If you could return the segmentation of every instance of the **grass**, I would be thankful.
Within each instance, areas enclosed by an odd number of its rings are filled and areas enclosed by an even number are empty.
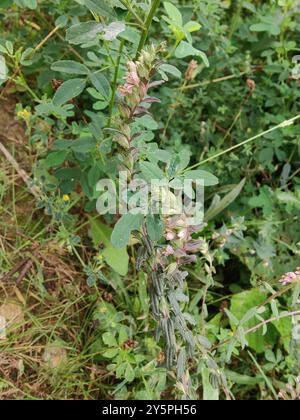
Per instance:
[[[110,387],[110,376],[99,363],[94,363],[95,355],[89,354],[89,335],[93,333],[93,324],[92,317],[93,309],[101,297],[100,293],[91,294],[86,287],[86,280],[82,275],[82,270],[75,258],[64,250],[50,224],[50,219],[36,209],[34,199],[2,156],[0,160],[0,210],[2,215],[0,223],[0,312],[10,309],[10,320],[7,326],[6,339],[0,340],[0,399],[82,399],[93,399],[107,396],[107,391]],[[22,162],[27,162],[25,142],[16,148],[7,141],[6,146],[12,154],[22,154]],[[16,124],[12,111],[10,123]],[[24,129],[17,124],[18,131],[24,133]],[[2,118],[6,123],[8,118]]]

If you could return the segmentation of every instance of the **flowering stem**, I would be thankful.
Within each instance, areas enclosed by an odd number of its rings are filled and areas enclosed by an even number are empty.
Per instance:
[[[160,0],[154,0],[151,7],[150,11],[145,23],[145,27],[141,35],[141,36],[138,48],[136,54],[136,61],[138,58],[140,53],[144,47],[145,43],[147,39],[149,30],[153,19],[155,15],[156,11],[160,4]]]
[[[117,61],[115,67],[114,78],[112,88],[112,93],[110,102],[109,107],[109,112],[108,129],[111,125],[111,123],[114,105],[116,94],[118,79],[119,71],[121,60],[123,49],[125,44],[125,40],[122,40],[120,44]]]

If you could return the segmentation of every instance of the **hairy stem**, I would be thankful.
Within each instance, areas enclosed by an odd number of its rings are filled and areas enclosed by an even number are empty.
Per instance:
[[[108,129],[111,125],[112,117],[117,88],[119,71],[121,60],[123,49],[125,44],[125,40],[122,40],[120,44],[117,61],[115,66],[114,79],[113,78],[112,93],[111,98],[109,106],[109,112]]]

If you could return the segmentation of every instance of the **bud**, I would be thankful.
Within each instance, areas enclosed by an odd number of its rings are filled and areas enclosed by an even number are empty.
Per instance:
[[[188,68],[185,74],[185,80],[188,81],[193,81],[195,78],[197,74],[199,66],[198,65],[197,61],[193,60],[191,60],[189,64]]]

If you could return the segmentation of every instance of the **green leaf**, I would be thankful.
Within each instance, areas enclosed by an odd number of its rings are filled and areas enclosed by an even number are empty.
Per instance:
[[[151,240],[155,241],[159,241],[162,237],[163,233],[163,229],[164,227],[162,222],[159,216],[150,214],[146,216],[146,221],[147,231],[149,235]]]
[[[281,30],[281,29],[280,25],[275,23],[276,22],[269,21],[267,21],[263,23],[254,24],[250,26],[250,30],[253,32],[267,32],[271,35],[276,36],[280,34]]]
[[[234,189],[221,200],[221,199],[214,200],[211,206],[206,213],[205,217],[205,221],[207,222],[211,220],[226,209],[230,204],[232,204],[241,192],[246,182],[246,179],[243,179],[238,185],[234,187]]]
[[[231,301],[231,305],[230,312],[240,321],[247,319],[246,315],[249,315],[253,308],[257,307],[264,302],[267,298],[267,294],[262,292],[258,289],[252,289],[252,290],[243,292],[238,294],[234,295]],[[246,337],[250,347],[259,353],[263,353],[265,350],[265,337],[263,336],[262,329],[261,329],[247,335]],[[258,321],[253,318],[243,323],[243,328],[246,330],[257,325]],[[269,314],[267,312],[263,315],[267,316]],[[236,326],[232,324],[232,329]]]
[[[180,27],[183,25],[182,15],[180,11],[178,10],[176,6],[169,2],[164,2],[164,7],[169,17],[174,23]]]
[[[126,368],[125,375],[124,374],[125,379],[129,382],[132,382],[135,378],[135,372],[131,365],[131,364],[128,363]]]
[[[189,32],[191,33],[194,32],[198,31],[201,27],[201,26],[198,22],[192,21],[190,21],[184,25],[184,29]]]
[[[280,334],[281,340],[283,344],[286,351],[289,352],[290,350],[290,346],[292,338],[293,324],[291,317],[286,317],[274,322],[273,323],[273,324]]]
[[[263,210],[264,216],[267,217],[271,215],[273,211],[274,207],[274,201],[272,195],[272,191],[269,187],[265,186],[264,185],[261,189],[260,187],[259,195],[254,197],[250,198],[248,202],[250,207],[255,208],[262,208]]]
[[[79,3],[84,5],[88,8],[94,12],[95,12],[101,16],[110,17],[115,17],[115,13],[113,9],[103,0],[75,0]]]
[[[27,7],[32,10],[36,9],[37,7],[37,0],[22,0],[22,3],[23,1],[25,7]]]
[[[71,142],[70,148],[74,151],[72,152],[83,153],[88,153],[95,149],[95,148],[97,144],[96,140],[92,137],[83,137],[79,139]]]
[[[103,356],[107,358],[112,359],[118,354],[119,350],[118,348],[113,348],[108,350],[103,353]]]
[[[62,84],[58,89],[55,94],[53,98],[53,104],[56,106],[60,106],[64,104],[70,100],[80,95],[83,91],[86,85],[86,80],[82,79],[70,79]]]
[[[109,99],[111,95],[111,90],[110,85],[107,79],[103,74],[102,72],[97,72],[99,73],[94,73],[90,74],[90,79],[93,85],[97,90],[103,97],[104,99],[109,100]]]
[[[112,347],[117,347],[118,345],[117,341],[113,334],[109,332],[106,332],[102,335],[103,341],[107,346]]]
[[[203,400],[205,401],[219,400],[219,389],[213,387],[210,381],[210,370],[207,368],[202,368],[202,374],[203,394]]]
[[[143,176],[146,181],[150,182],[153,180],[160,180],[165,178],[164,172],[161,170],[157,164],[149,162],[141,162],[139,165],[141,172]]]
[[[112,41],[116,40],[119,35],[125,31],[126,27],[124,23],[122,22],[116,21],[118,22],[113,22],[104,28],[104,30],[103,39],[107,41]]]
[[[7,80],[8,76],[8,70],[6,64],[5,58],[1,55],[0,56],[0,86]]]
[[[160,64],[159,70],[161,70],[166,73],[170,74],[175,77],[177,78],[181,78],[182,77],[182,73],[175,66],[167,64],[162,64],[161,66]]]
[[[112,230],[109,226],[105,225],[97,220],[90,219],[91,233],[95,247],[99,247],[100,244],[103,243],[105,247],[103,252],[103,256],[108,265],[116,271],[119,275],[125,276],[128,271],[129,257],[127,252],[126,247],[122,248],[116,248],[111,244],[111,240]]]
[[[74,25],[67,29],[66,34],[66,39],[69,43],[77,45],[87,43],[95,40],[96,36],[100,33],[104,31],[105,25],[94,21],[89,21],[87,22],[79,23]]]
[[[67,149],[66,151],[57,151],[50,153],[47,157],[45,162],[47,168],[51,168],[57,166],[59,166],[65,161],[68,154],[69,153]]]
[[[132,231],[139,229],[144,219],[144,215],[138,214],[137,215],[129,213],[122,216],[115,226],[111,238],[112,245],[116,248],[124,248],[129,244]]]
[[[138,119],[137,123],[142,126],[150,130],[157,130],[158,128],[158,123],[153,119],[151,115],[146,115]]]
[[[195,48],[189,43],[185,41],[182,41],[177,48],[175,52],[175,56],[178,58],[184,58],[190,56],[200,56],[203,61],[206,67],[209,67],[209,62],[207,57],[205,53]]]
[[[64,73],[71,74],[85,75],[89,74],[89,69],[84,65],[75,61],[69,60],[61,60],[52,64],[51,68],[52,70]]]
[[[209,172],[202,170],[192,170],[194,171],[189,171],[185,173],[184,177],[186,178],[184,179],[196,180],[200,180],[204,182],[204,186],[213,186],[218,184],[219,182],[218,178]]]

